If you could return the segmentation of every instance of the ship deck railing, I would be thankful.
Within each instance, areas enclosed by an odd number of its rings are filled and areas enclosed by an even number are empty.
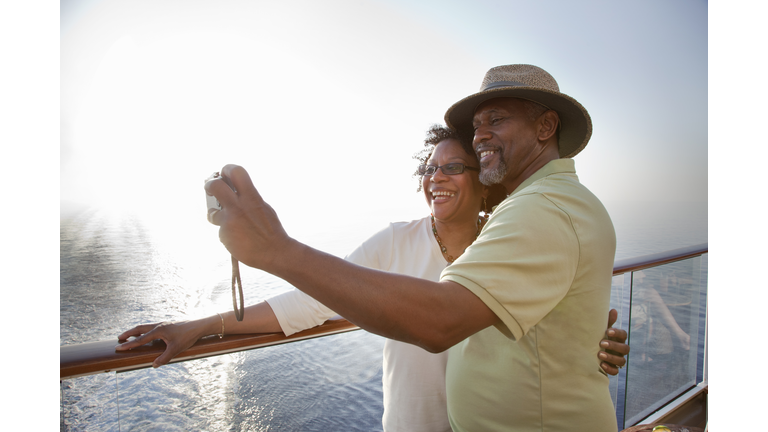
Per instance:
[[[709,250],[706,243],[660,253],[616,261],[613,272],[611,307],[619,311],[618,327],[628,330],[628,340],[631,350],[626,367],[621,369],[619,375],[610,378],[611,392],[616,410],[617,430],[637,425],[663,423],[705,428],[707,419],[707,322],[707,270],[702,262]],[[118,373],[153,367],[151,362],[165,350],[165,344],[159,340],[127,352],[115,352],[116,339],[60,346],[60,381],[101,373]],[[357,326],[338,316],[321,325],[286,337],[282,333],[211,336],[203,338],[173,359],[174,363],[283,344],[358,330]],[[690,338],[687,345],[680,341],[685,338],[681,331]]]

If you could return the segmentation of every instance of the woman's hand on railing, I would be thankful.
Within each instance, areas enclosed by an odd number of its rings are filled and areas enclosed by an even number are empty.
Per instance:
[[[615,309],[611,309],[609,313],[608,328],[606,331],[606,338],[601,341],[600,345],[603,350],[598,353],[598,357],[602,361],[600,365],[605,372],[611,375],[617,375],[619,371],[626,363],[626,356],[630,352],[630,347],[625,344],[627,337],[627,333],[625,330],[612,328],[618,317],[618,313]]]
[[[210,333],[206,330],[208,318],[192,321],[170,322],[140,325],[119,335],[118,340],[123,341],[134,335],[135,339],[123,343],[115,347],[115,351],[126,351],[143,345],[158,339],[164,340],[166,347],[165,351],[153,361],[152,367],[156,368],[166,364],[180,353],[191,347],[200,338]]]
[[[276,316],[267,302],[263,301],[247,307],[242,321],[237,321],[234,312],[230,311],[191,321],[169,322],[141,325],[125,332],[118,337],[119,341],[123,341],[132,336],[137,338],[114,347],[116,351],[125,351],[148,343],[160,338],[167,345],[164,353],[154,360],[153,367],[157,368],[168,363],[179,354],[191,347],[202,337],[216,334],[223,335],[226,328],[226,334],[278,333],[282,331]]]

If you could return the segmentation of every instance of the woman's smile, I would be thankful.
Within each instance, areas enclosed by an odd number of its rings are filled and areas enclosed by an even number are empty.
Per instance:
[[[450,191],[446,190],[433,190],[431,191],[433,198],[433,202],[437,203],[444,202],[451,198],[455,196],[455,192]]]
[[[425,165],[432,168],[432,174],[425,174],[422,178],[423,191],[435,219],[441,223],[475,224],[483,201],[484,187],[479,181],[476,155],[466,151],[458,140],[452,139],[447,139],[437,143],[429,160],[425,161]],[[460,165],[459,170],[455,165]]]

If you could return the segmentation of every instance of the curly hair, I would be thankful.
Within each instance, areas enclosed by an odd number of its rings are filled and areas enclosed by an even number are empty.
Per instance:
[[[437,144],[448,139],[454,139],[461,142],[458,133],[454,130],[438,124],[432,124],[426,133],[426,137],[424,141],[424,148],[413,156],[413,158],[419,161],[419,164],[426,164],[433,152]],[[467,154],[475,156],[475,152],[471,149],[471,145],[469,148],[462,143],[462,146]],[[413,173],[413,177],[416,177],[420,180],[421,178],[417,170]],[[422,191],[421,181],[419,181],[417,192]]]
[[[465,152],[470,155],[476,158],[477,156],[472,147],[471,143],[461,138],[455,130],[439,124],[434,124],[426,131],[426,137],[423,144],[424,148],[413,156],[420,164],[425,164],[432,155],[437,144],[448,139],[454,139],[460,142]],[[501,185],[495,185],[490,187],[490,193],[486,200],[487,204],[487,210],[489,211],[507,197],[506,189]],[[419,180],[418,185],[417,192],[422,192],[422,186],[421,177],[417,169],[412,175]]]

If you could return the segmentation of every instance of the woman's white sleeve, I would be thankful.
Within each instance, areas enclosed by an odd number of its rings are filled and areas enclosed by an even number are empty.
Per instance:
[[[338,315],[332,310],[297,288],[287,292],[266,300],[275,314],[283,333],[287,336],[300,331],[317,326]],[[392,225],[389,225],[368,239],[345,258],[352,263],[374,269],[387,270],[391,260],[393,236]]]
[[[283,332],[286,336],[321,324],[327,320],[337,315],[336,313],[308,295],[297,289],[295,289],[266,300],[272,309],[276,316]]]

